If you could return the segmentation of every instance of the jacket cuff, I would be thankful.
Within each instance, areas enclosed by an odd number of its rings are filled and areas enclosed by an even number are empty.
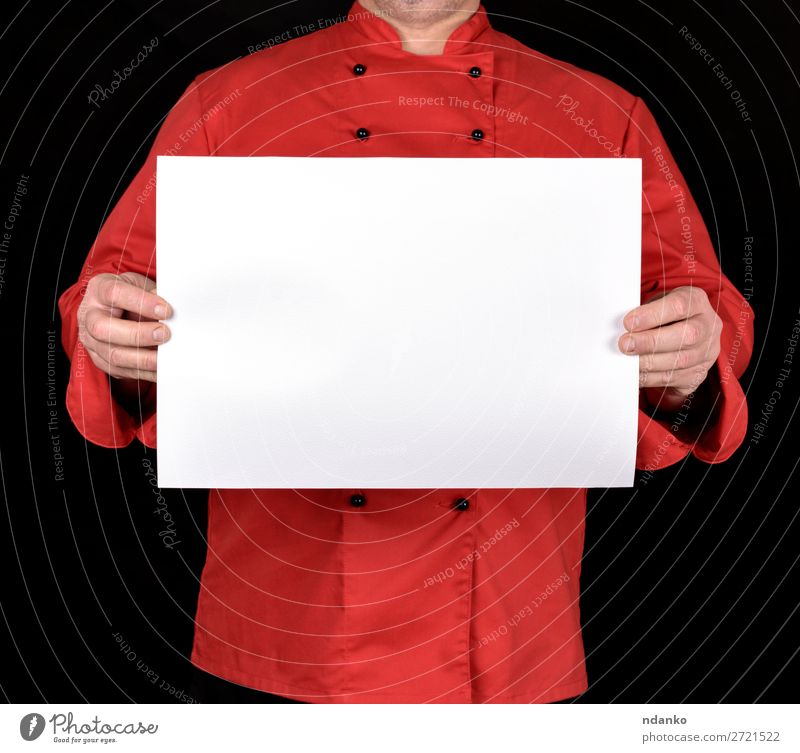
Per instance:
[[[66,394],[66,406],[70,417],[77,429],[89,441],[105,448],[119,448],[128,446],[135,437],[148,447],[156,448],[156,411],[152,410],[137,417],[126,411],[113,396],[109,376],[94,365],[83,344],[78,340],[72,353],[69,381]]]
[[[726,373],[725,367],[726,355],[721,353],[709,374],[715,401],[714,414],[716,421],[712,418],[700,435],[691,445],[692,454],[701,461],[712,464],[725,461],[738,449],[745,437],[748,421],[748,412],[746,398],[738,380],[731,372]]]
[[[691,404],[686,410],[682,408],[672,413],[660,412],[648,407],[643,396],[640,401],[636,469],[646,471],[653,471],[675,464],[691,453],[697,459],[710,464],[719,463],[728,459],[742,443],[746,432],[748,416],[746,399],[737,378],[725,368],[725,354],[720,353],[703,386],[710,394],[710,413],[706,410],[704,415],[692,413]]]

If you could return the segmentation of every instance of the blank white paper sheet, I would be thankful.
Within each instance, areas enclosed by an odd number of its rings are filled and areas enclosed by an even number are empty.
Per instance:
[[[641,222],[641,161],[637,159],[159,157],[157,169],[157,291],[174,306],[171,340],[159,348],[157,402],[158,483],[163,487],[248,488],[470,488],[619,487],[633,484],[638,414],[638,357],[622,354],[617,346],[624,314],[640,302]]]

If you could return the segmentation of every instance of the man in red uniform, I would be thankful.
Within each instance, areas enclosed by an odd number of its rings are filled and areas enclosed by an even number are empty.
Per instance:
[[[155,155],[501,157],[640,157],[643,161],[642,305],[626,315],[618,346],[641,361],[638,468],[653,472],[691,455],[709,464],[726,460],[741,443],[747,423],[746,404],[738,381],[752,352],[752,312],[721,271],[700,214],[651,114],[641,100],[600,77],[541,54],[494,30],[478,0],[363,0],[344,21],[197,76],[168,115],[141,170],[106,221],[86,261],[80,280],[60,297],[64,346],[72,361],[66,406],[85,438],[106,447],[123,447],[135,439],[155,448],[156,348],[168,340],[169,304],[155,293]],[[472,489],[438,490],[210,490],[208,552],[203,571],[191,661],[198,668],[239,685],[309,702],[548,702],[575,696],[587,688],[579,612],[579,579],[583,544],[586,489]],[[481,193],[491,186],[463,186],[479,221]],[[354,196],[353,221],[358,221],[358,196]]]

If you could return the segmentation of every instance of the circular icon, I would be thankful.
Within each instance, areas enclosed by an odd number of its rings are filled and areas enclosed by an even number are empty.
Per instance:
[[[20,733],[23,739],[30,741],[37,739],[42,733],[45,727],[45,719],[41,714],[35,713],[29,713],[22,717],[20,724]]]

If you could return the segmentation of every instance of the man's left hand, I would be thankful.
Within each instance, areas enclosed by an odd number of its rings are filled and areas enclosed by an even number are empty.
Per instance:
[[[722,321],[712,307],[704,290],[690,286],[681,286],[627,312],[622,322],[627,331],[619,338],[619,348],[623,353],[639,356],[640,386],[651,404],[669,410],[677,409],[704,381],[719,355]]]

